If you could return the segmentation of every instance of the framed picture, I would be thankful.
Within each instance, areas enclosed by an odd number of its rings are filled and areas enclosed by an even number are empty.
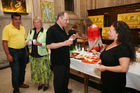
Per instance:
[[[110,27],[103,27],[102,30],[102,38],[106,40],[110,40],[108,37],[108,32],[110,29]]]
[[[2,2],[2,6],[4,14],[5,13],[11,13],[16,12],[20,13],[27,14],[26,4],[26,0],[1,0]]]
[[[88,16],[89,19],[100,28],[104,27],[104,15],[99,15],[95,16]]]
[[[118,22],[119,21],[123,21],[127,23],[131,29],[139,29],[140,27],[140,12],[136,12],[134,13],[130,13],[118,14],[117,17]]]
[[[52,2],[45,0],[47,1],[41,0],[41,13],[42,21],[46,23],[54,23],[55,22],[55,18],[54,7],[54,2]]]

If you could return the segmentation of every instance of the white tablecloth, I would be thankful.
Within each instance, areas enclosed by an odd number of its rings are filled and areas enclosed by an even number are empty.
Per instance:
[[[126,83],[127,81],[126,87],[134,88],[135,89],[140,91],[140,63],[135,63],[131,65],[130,64],[129,70],[126,76],[127,76],[127,80]]]
[[[80,61],[80,60],[75,59],[71,58],[71,62],[70,67],[73,69],[84,73],[97,78],[100,78],[100,70],[99,72],[96,68],[96,64],[85,63]],[[131,65],[130,64],[129,72],[128,70],[127,77],[127,82],[126,87],[134,88],[135,89],[140,91],[140,63],[135,63]]]
[[[70,66],[71,68],[84,73],[95,77],[100,78],[100,70],[99,72],[96,68],[96,64],[93,64],[81,62],[82,61],[72,58],[71,57],[71,62]]]

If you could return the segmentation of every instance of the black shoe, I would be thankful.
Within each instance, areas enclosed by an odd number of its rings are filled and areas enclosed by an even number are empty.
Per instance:
[[[38,86],[38,90],[42,89],[43,87],[44,86],[40,85]]]
[[[71,93],[72,93],[73,90],[72,89],[68,89],[68,92]]]
[[[15,93],[22,93],[19,91],[17,92],[12,92]]]
[[[19,88],[29,88],[29,85],[25,84],[23,84],[19,86],[21,87]]]
[[[44,86],[43,91],[46,91],[48,88],[48,86]]]
[[[13,93],[22,93],[19,91],[14,92],[16,91],[14,91]]]
[[[14,89],[13,93],[22,93],[18,90],[20,89]]]

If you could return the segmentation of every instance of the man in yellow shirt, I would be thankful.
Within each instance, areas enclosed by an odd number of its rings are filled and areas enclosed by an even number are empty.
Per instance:
[[[8,62],[9,61],[12,73],[12,81],[13,89],[14,87],[13,93],[20,93],[19,88],[28,88],[29,86],[25,84],[24,83],[25,72],[27,57],[25,46],[26,46],[25,40],[27,36],[25,29],[22,25],[21,27],[21,15],[17,13],[13,13],[11,16],[11,20],[12,22],[8,25],[4,27],[2,35],[2,42],[3,48],[7,57]]]

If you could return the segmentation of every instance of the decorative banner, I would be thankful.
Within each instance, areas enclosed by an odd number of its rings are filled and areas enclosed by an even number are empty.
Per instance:
[[[104,27],[104,15],[99,15],[97,16],[90,16],[87,18],[92,19],[90,20],[100,28]]]
[[[103,27],[102,30],[102,38],[108,40],[109,40],[108,36],[108,32],[110,29],[110,27]]]
[[[45,22],[50,23],[54,23],[55,21],[54,7],[54,2],[42,1],[41,2],[41,11],[42,21]]]
[[[140,12],[136,12],[134,13],[128,13],[122,14],[118,14],[118,18],[117,19],[118,21],[122,21],[126,22],[129,26],[131,28],[140,28]]]

